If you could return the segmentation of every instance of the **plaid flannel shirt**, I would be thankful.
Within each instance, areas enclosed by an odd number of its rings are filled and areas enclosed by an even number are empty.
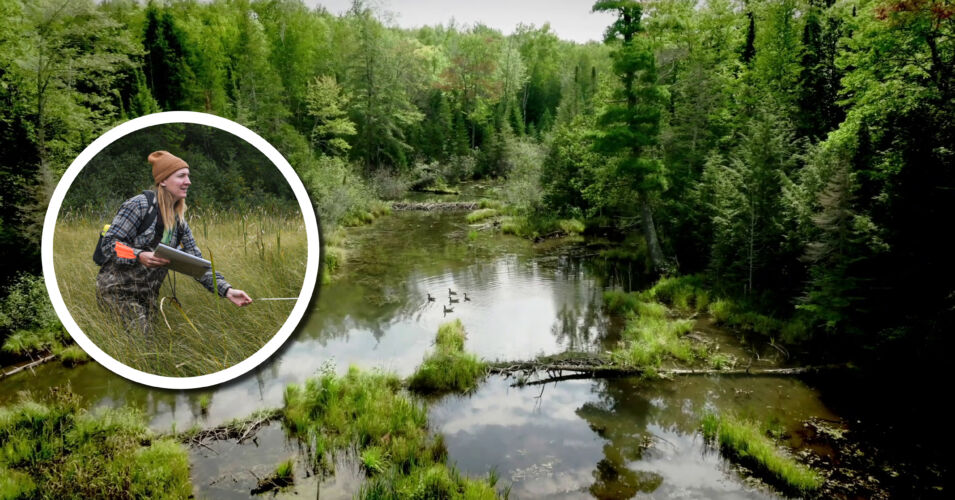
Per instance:
[[[116,254],[115,246],[118,241],[132,248],[137,258],[141,252],[154,250],[148,247],[155,235],[159,218],[159,213],[156,218],[157,223],[150,226],[142,233],[137,235],[136,232],[141,222],[148,212],[150,207],[146,195],[140,194],[123,203],[107,231],[103,236],[101,250],[103,254],[120,266],[129,265],[141,265],[136,258],[130,259],[120,257]],[[177,224],[182,224],[181,230],[172,232],[169,244],[172,248],[180,247],[185,252],[201,258],[202,254],[195,241],[188,224],[183,220],[179,220]],[[215,292],[211,269],[202,276],[195,279],[211,292]],[[216,282],[218,286],[218,294],[224,297],[231,286],[220,273],[216,271]],[[178,240],[181,233],[182,239]]]

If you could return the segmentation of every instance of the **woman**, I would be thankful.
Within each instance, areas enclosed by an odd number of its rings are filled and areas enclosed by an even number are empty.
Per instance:
[[[174,248],[181,246],[183,251],[198,257],[202,255],[184,218],[186,207],[185,199],[190,185],[189,168],[186,162],[166,151],[155,151],[148,156],[154,179],[155,199],[159,212],[155,217],[156,221],[139,234],[138,229],[151,210],[155,210],[146,194],[140,194],[124,202],[109,228],[103,236],[100,250],[108,258],[103,264],[97,277],[97,296],[101,304],[121,316],[128,326],[145,333],[149,331],[151,314],[157,304],[160,287],[168,271],[165,267],[169,261],[155,255],[153,249],[161,242]],[[196,279],[209,290],[229,299],[236,306],[247,306],[253,301],[245,292],[234,288],[217,271],[214,283],[211,269]]]

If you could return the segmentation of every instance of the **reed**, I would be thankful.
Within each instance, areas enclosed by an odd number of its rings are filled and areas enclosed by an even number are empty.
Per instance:
[[[95,279],[99,269],[89,258],[103,220],[76,217],[58,221],[54,243],[54,260],[58,285],[71,315],[86,335],[104,351],[127,366],[153,374],[177,377],[195,376],[219,371],[246,359],[261,348],[284,325],[295,301],[260,301],[239,309],[210,292],[190,277],[170,272],[162,286],[160,297],[178,297],[183,314],[176,312],[171,300],[162,300],[162,311],[155,310],[149,334],[126,331],[121,322],[98,306],[95,290]],[[264,210],[243,214],[210,210],[204,210],[197,214],[190,212],[190,223],[199,246],[207,258],[214,254],[216,266],[232,285],[247,292],[254,300],[258,297],[295,297],[300,293],[304,278],[307,250],[303,219],[300,215]],[[196,226],[203,227],[204,238],[195,233]]]

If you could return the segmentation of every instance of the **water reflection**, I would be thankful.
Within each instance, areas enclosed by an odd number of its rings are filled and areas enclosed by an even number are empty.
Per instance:
[[[660,498],[774,498],[774,492],[748,485],[714,452],[706,447],[697,429],[701,411],[706,407],[761,418],[772,417],[791,433],[800,427],[801,420],[813,415],[832,417],[813,390],[796,380],[769,378],[708,378],[698,377],[656,382],[630,378],[595,381],[583,380],[563,382],[558,385],[510,387],[512,381],[494,377],[471,395],[446,398],[432,407],[431,417],[437,431],[444,433],[451,457],[469,474],[482,474],[492,467],[512,483],[513,493],[519,498],[629,498],[645,493]]]
[[[37,368],[34,374],[22,373],[0,382],[0,405],[15,399],[17,391],[28,390],[42,394],[50,385],[68,383],[91,406],[132,405],[146,412],[154,429],[185,428],[195,425],[214,425],[248,414],[256,408],[280,406],[285,385],[299,383],[331,361],[342,372],[352,363],[366,369],[377,368],[408,376],[430,348],[439,324],[460,318],[468,331],[468,349],[486,359],[524,359],[543,353],[556,353],[564,350],[602,349],[614,330],[600,309],[602,281],[593,275],[586,258],[566,255],[574,248],[554,246],[542,249],[522,239],[481,236],[470,240],[462,214],[400,213],[349,233],[348,262],[338,282],[322,289],[315,308],[280,352],[256,370],[229,383],[206,390],[187,391],[157,390],[129,382],[92,363],[69,370],[53,362]],[[205,413],[199,409],[199,396],[208,394],[211,401]],[[458,291],[459,303],[449,304],[448,288]],[[444,314],[444,305],[453,305],[454,313]],[[433,303],[426,300],[428,292],[437,298]],[[471,301],[464,301],[463,293],[467,292]]]

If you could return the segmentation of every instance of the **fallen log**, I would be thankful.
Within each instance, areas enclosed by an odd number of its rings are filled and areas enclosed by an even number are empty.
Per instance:
[[[36,366],[51,361],[56,358],[56,354],[50,354],[38,359],[13,368],[9,370],[0,370],[0,378],[4,378],[10,376],[19,372],[27,369],[31,369]]]
[[[476,202],[409,202],[402,201],[398,202],[393,202],[391,206],[392,210],[399,211],[467,211],[476,210],[479,204]]]
[[[241,443],[247,439],[251,438],[266,424],[281,417],[281,411],[277,409],[268,409],[254,414],[248,418],[228,423],[212,428],[200,430],[196,432],[187,431],[179,435],[180,442],[192,445],[204,445],[204,441],[208,440],[215,441],[220,440],[237,439],[237,443]]]
[[[508,376],[519,373],[524,374],[524,379],[512,385],[537,385],[567,380],[595,378],[609,378],[642,375],[649,371],[645,368],[610,364],[602,358],[589,357],[578,359],[563,359],[558,362],[547,360],[535,360],[515,362],[500,362],[491,364],[488,369],[488,373]],[[664,368],[651,370],[655,377],[670,378],[678,376],[794,376],[846,368],[845,364],[824,365],[778,368],[759,368],[751,367],[735,369],[700,368]],[[545,372],[551,375],[546,378],[530,381],[525,380],[528,375]],[[562,372],[572,372],[566,375]]]

